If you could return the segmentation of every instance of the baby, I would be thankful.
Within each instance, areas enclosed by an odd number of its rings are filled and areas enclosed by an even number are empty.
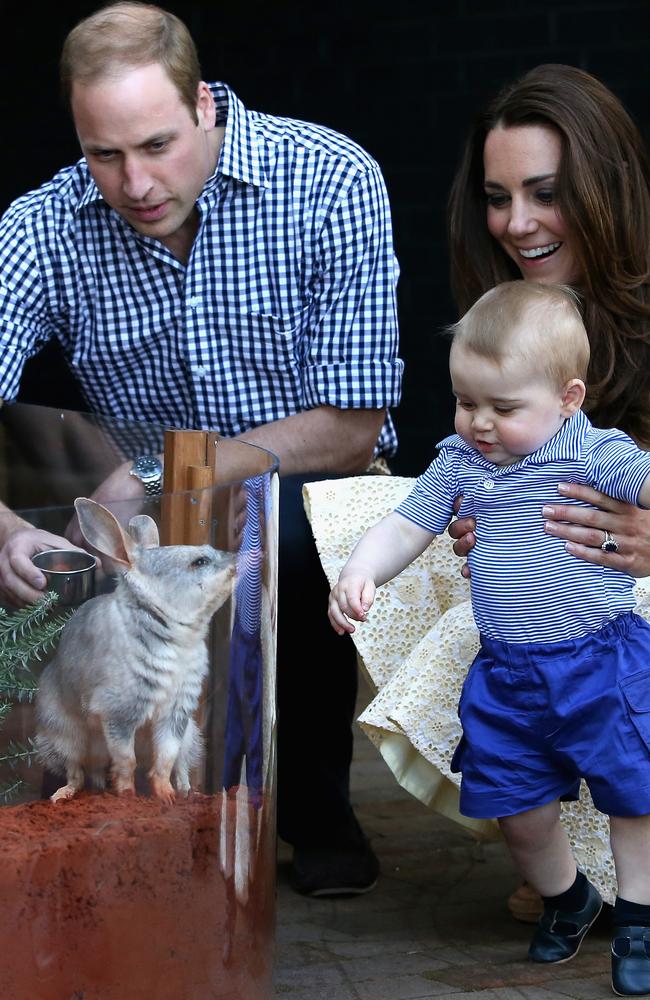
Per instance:
[[[458,708],[464,734],[455,752],[453,769],[462,771],[461,813],[478,818],[496,817],[517,867],[544,899],[544,910],[528,950],[534,962],[564,962],[573,957],[602,906],[600,895],[577,868],[560,817],[560,799],[577,798],[581,777],[587,781],[596,807],[608,815],[618,882],[612,949],[612,982],[615,993],[626,996],[650,993],[650,626],[634,614],[633,578],[621,572],[574,559],[561,541],[544,533],[541,507],[557,500],[558,482],[584,482],[620,500],[650,507],[650,456],[619,430],[595,430],[582,411],[590,347],[574,294],[567,288],[515,280],[488,291],[451,330],[450,374],[456,402],[455,434],[440,443],[438,455],[397,509],[368,530],[355,547],[330,595],[329,618],[338,634],[355,631],[351,620],[365,621],[378,587],[400,573],[447,527],[457,496],[464,497],[459,514],[475,517],[477,542],[469,557],[473,611],[481,637],[481,648],[467,675]],[[605,534],[603,546],[615,549],[615,540]]]

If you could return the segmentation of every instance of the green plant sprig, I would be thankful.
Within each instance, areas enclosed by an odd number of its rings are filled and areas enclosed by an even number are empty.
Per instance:
[[[59,597],[52,591],[46,593],[33,604],[11,613],[0,607],[0,730],[5,722],[14,702],[32,701],[39,685],[30,668],[30,664],[52,649],[72,614],[74,608],[53,617],[51,610]],[[11,741],[0,758],[0,767],[7,765],[11,770],[21,763],[31,767],[36,752],[33,742],[30,738],[27,744]],[[18,778],[0,784],[0,803],[5,803],[15,796],[22,785],[22,781]]]

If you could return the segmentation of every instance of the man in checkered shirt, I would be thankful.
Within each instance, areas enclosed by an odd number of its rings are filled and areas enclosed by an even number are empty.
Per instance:
[[[201,82],[195,47],[183,23],[158,7],[118,2],[84,20],[69,34],[62,54],[62,76],[84,158],[9,207],[0,230],[0,396],[8,401],[16,397],[24,362],[51,338],[58,339],[91,408],[102,416],[191,428],[206,428],[265,447],[279,456],[281,472],[278,655],[279,746],[279,833],[294,846],[292,885],[304,893],[364,892],[374,884],[379,867],[350,807],[348,789],[356,676],[353,648],[343,653],[323,614],[327,588],[300,500],[303,481],[364,472],[374,458],[392,455],[397,443],[387,407],[399,402],[402,364],[397,355],[396,280],[389,207],[381,173],[372,158],[350,140],[323,127],[248,111],[226,85]],[[34,551],[66,542],[5,513],[0,562],[0,592],[17,603],[33,600],[46,581],[29,560]],[[93,495],[100,501],[143,495],[143,485],[128,462],[118,468]]]

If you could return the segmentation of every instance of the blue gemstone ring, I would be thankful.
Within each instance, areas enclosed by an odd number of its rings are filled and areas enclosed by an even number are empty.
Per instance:
[[[601,550],[606,553],[614,553],[618,552],[618,544],[612,534],[608,531],[604,530],[605,538],[601,546]]]

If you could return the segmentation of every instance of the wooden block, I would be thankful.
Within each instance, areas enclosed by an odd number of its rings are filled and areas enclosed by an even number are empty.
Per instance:
[[[207,465],[191,465],[187,467],[188,487],[191,492],[187,497],[185,533],[185,544],[195,545],[210,544],[211,540],[212,498],[213,469]]]
[[[166,430],[164,442],[164,469],[163,492],[161,511],[161,544],[186,544],[186,532],[189,521],[188,510],[190,506],[190,497],[183,492],[190,489],[188,466],[203,467],[207,465],[207,435],[205,431],[182,430]]]

